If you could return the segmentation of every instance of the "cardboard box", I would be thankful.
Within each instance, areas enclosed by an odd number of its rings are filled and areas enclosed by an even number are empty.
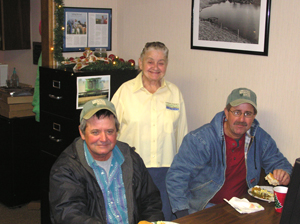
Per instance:
[[[21,96],[13,97],[5,93],[2,93],[0,90],[0,101],[2,101],[8,104],[15,104],[28,103],[32,103],[33,99],[33,96]]]
[[[17,117],[35,116],[35,113],[32,112],[33,108],[32,104],[33,98],[33,96],[11,96],[9,92],[5,89],[0,89],[0,115],[3,116],[10,118]]]
[[[33,108],[32,104],[30,103],[26,103],[10,104],[3,102],[5,101],[0,101],[0,115],[10,118],[17,117],[33,116],[36,115],[32,112]],[[15,98],[17,98],[16,96]]]

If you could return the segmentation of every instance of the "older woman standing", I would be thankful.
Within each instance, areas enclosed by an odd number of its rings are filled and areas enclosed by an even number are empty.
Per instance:
[[[154,182],[160,190],[163,203],[163,210],[166,220],[173,220],[175,217],[171,212],[168,196],[166,190],[165,181],[166,173],[172,162],[173,158],[177,152],[181,144],[183,138],[187,133],[187,124],[185,106],[183,98],[181,93],[177,86],[169,82],[164,79],[168,63],[168,49],[162,42],[150,42],[145,45],[139,59],[139,67],[141,71],[137,77],[123,84],[113,96],[112,101],[116,108],[117,114],[121,125],[118,140],[127,142],[130,145],[135,147],[137,152],[142,158],[152,177]]]

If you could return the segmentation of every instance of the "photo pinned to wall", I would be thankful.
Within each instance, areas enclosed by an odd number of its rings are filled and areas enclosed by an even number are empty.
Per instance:
[[[193,0],[192,3],[191,39],[191,49],[195,49],[227,52],[260,55],[267,56],[268,54],[270,19],[271,0]]]
[[[112,50],[111,49],[112,15],[112,9],[96,8],[82,8],[64,7],[64,25],[65,27],[63,39],[63,52],[73,52],[84,51],[86,47],[93,51],[97,48],[104,48],[108,51]]]
[[[110,91],[111,93],[110,86],[110,75],[100,75],[98,76],[83,76],[77,77],[77,94],[76,105],[76,109],[82,109],[83,105],[90,100],[94,99],[98,99],[101,98],[110,100]]]

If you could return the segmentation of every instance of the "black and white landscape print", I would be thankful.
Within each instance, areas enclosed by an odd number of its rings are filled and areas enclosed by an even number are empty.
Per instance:
[[[231,50],[256,51],[265,51],[266,22],[266,16],[269,23],[267,15],[267,2],[271,0],[193,0],[193,8],[192,47],[211,47],[222,48]]]

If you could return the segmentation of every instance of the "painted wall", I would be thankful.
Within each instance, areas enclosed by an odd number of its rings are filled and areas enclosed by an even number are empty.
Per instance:
[[[13,72],[13,68],[15,67],[21,83],[25,83],[27,84],[34,85],[36,76],[37,69],[37,65],[33,65],[33,53],[32,48],[28,50],[18,50],[0,51],[0,63],[8,64],[8,73],[9,79]],[[30,14],[31,26],[31,42],[41,42],[41,38],[39,32],[39,24],[41,17],[40,0],[30,0],[31,8]]]
[[[132,58],[137,61],[141,50],[146,42],[158,40],[164,42],[170,50],[168,70],[165,78],[176,84],[181,90],[185,99],[189,126],[190,131],[210,121],[216,113],[224,109],[227,96],[235,87],[247,87],[255,91],[258,97],[258,113],[257,118],[262,126],[275,140],[279,148],[292,164],[300,155],[300,144],[297,138],[300,121],[298,114],[300,107],[298,100],[300,96],[300,51],[299,46],[300,32],[298,28],[298,13],[300,9],[300,5],[297,0],[283,1],[272,1],[269,46],[269,57],[197,50],[190,50],[191,4],[190,0],[95,0],[82,1],[76,0],[65,0],[65,6],[80,7],[113,8],[112,52],[127,60]],[[21,81],[25,80],[34,84],[36,68],[32,63],[32,52],[17,51],[12,53],[6,52],[0,52],[0,61],[5,60],[10,62],[9,70],[12,72],[11,67],[24,68],[24,74],[20,70]],[[38,41],[39,37],[37,28],[41,16],[34,10],[39,8],[39,0],[31,0],[32,28],[32,41]]]
[[[258,97],[258,113],[257,118],[262,126],[275,140],[279,148],[292,164],[300,155],[300,144],[297,138],[300,121],[300,116],[297,116],[300,106],[298,99],[300,95],[300,62],[300,53],[299,44],[300,30],[294,28],[298,27],[298,13],[300,9],[300,5],[297,0],[283,1],[273,1],[271,7],[271,16],[269,46],[269,57],[197,50],[190,49],[191,6],[193,1],[181,0],[154,0],[150,1],[142,0],[91,0],[87,2],[69,0],[65,0],[66,5],[81,7],[109,7],[113,9],[113,47],[112,52],[127,60],[132,58],[137,61],[141,50],[146,42],[158,40],[164,42],[170,49],[168,70],[166,78],[179,86],[185,99],[188,119],[189,131],[193,130],[210,121],[216,113],[224,109],[227,97],[233,88],[247,87],[255,91]]]
[[[247,87],[255,91],[258,97],[258,113],[257,118],[261,125],[275,140],[279,148],[293,165],[296,158],[300,157],[300,145],[298,137],[298,132],[300,121],[298,114],[300,107],[298,100],[300,96],[300,51],[299,46],[300,32],[298,28],[298,13],[300,9],[300,5],[297,0],[283,1],[272,1],[271,10],[269,49],[269,57],[197,50],[190,50],[191,1],[183,0],[154,0],[150,1],[142,0],[126,0],[118,2],[118,53],[125,58],[133,58],[137,60],[145,42],[159,40],[165,43],[170,50],[168,70],[166,78],[179,86],[185,99],[189,126],[190,131],[210,121],[216,113],[224,109],[227,97],[233,88]]]

